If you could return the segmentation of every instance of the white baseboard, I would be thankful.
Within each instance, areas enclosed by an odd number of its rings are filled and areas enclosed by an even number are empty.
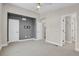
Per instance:
[[[24,40],[19,40],[16,42],[20,42],[25,41],[34,40],[32,39],[22,39]]]
[[[43,40],[41,39],[32,39],[35,40]]]
[[[32,38],[30,39],[26,39],[15,41],[13,42],[22,42],[32,40],[37,40],[39,39]],[[10,43],[12,42],[7,42]]]
[[[8,44],[3,44],[0,46],[4,47],[9,45]]]
[[[13,41],[14,42],[22,42],[31,40],[33,39],[22,39],[24,40]],[[8,43],[12,43],[10,40]]]
[[[46,42],[56,45],[63,47],[62,46],[62,45],[58,43],[49,41],[50,40],[46,40]]]

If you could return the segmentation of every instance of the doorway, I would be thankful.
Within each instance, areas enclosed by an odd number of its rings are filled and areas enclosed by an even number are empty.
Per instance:
[[[74,13],[72,14],[70,14],[62,16],[62,17],[61,21],[62,19],[61,23],[62,21],[61,26],[62,26],[61,29],[61,35],[62,45],[64,46],[68,45],[67,46],[71,47],[72,46],[75,50],[75,46],[76,42],[74,42],[78,39],[76,39],[77,35],[76,34],[77,29],[76,26],[77,28],[76,23],[77,18],[76,20],[76,14]]]

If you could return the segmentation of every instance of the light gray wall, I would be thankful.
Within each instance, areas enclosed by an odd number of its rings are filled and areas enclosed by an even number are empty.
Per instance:
[[[3,45],[7,45],[7,12],[9,12],[22,15],[28,16],[36,18],[38,18],[39,14],[36,13],[22,8],[9,4],[3,4],[2,12],[3,10],[2,17],[3,15],[2,24],[2,32],[1,30],[2,34],[2,43]]]
[[[70,6],[62,8],[59,9],[54,11],[50,11],[49,13],[44,15],[44,17],[46,17],[45,21],[46,25],[46,39],[51,42],[54,43],[59,44],[60,46],[61,42],[61,16],[65,15],[76,12],[79,12],[79,5],[73,5],[75,6]],[[77,46],[79,49],[79,44]],[[79,37],[79,36],[78,35],[78,37]],[[79,42],[79,41],[78,40],[78,42]]]

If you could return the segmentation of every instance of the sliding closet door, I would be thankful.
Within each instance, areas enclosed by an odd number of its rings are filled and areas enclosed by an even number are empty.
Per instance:
[[[12,42],[20,40],[19,39],[19,20],[13,19],[9,19],[9,42]]]

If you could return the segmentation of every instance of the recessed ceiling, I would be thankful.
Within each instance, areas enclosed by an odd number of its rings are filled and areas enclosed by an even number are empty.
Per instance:
[[[12,4],[26,9],[33,11],[37,13],[43,14],[51,10],[55,10],[63,7],[73,5],[75,3],[41,3],[41,7],[39,11],[37,8],[37,3],[10,3]]]

